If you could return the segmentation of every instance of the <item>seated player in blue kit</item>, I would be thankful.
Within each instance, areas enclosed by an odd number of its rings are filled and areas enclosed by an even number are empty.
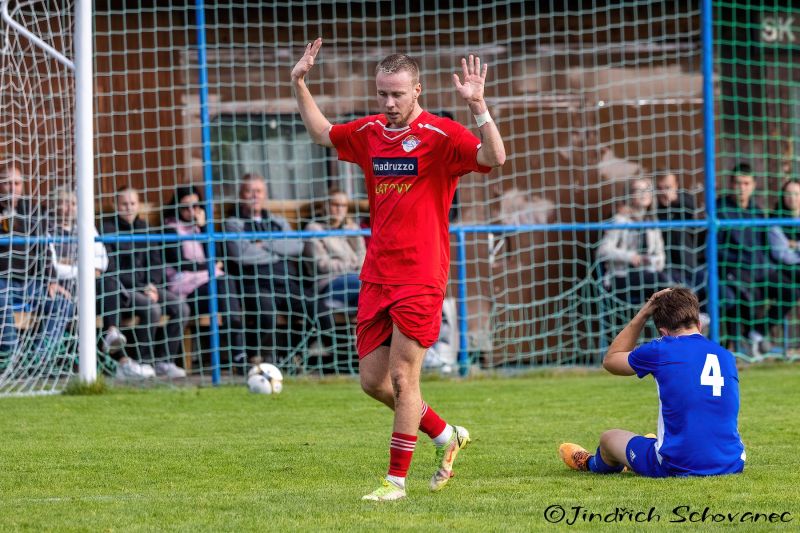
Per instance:
[[[572,469],[597,473],[619,473],[626,467],[643,476],[652,477],[721,475],[743,472],[746,451],[738,433],[739,389],[738,375],[733,355],[719,345],[707,339],[700,332],[698,299],[688,288],[674,288],[656,292],[611,344],[603,362],[604,368],[615,375],[644,377],[651,373],[656,380],[659,404],[657,437],[651,438],[620,429],[610,429],[601,435],[599,446],[594,455],[576,444],[564,443],[559,448],[560,457]],[[635,348],[638,337],[650,316],[662,337]]]

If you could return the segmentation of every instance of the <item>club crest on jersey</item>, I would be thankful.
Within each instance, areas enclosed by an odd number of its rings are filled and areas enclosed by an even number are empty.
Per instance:
[[[402,142],[402,146],[405,152],[410,152],[419,145],[421,141],[415,135],[410,135],[404,138]]]

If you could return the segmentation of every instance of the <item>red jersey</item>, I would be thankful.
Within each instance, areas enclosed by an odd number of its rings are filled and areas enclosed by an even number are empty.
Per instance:
[[[476,160],[481,141],[459,123],[424,111],[406,128],[388,128],[383,115],[374,115],[330,128],[330,138],[341,160],[358,164],[365,173],[369,201],[372,235],[360,278],[368,282],[392,285],[416,284],[437,287],[444,292],[449,274],[450,256],[448,215],[459,177],[472,171],[489,172],[490,168],[479,165]]]

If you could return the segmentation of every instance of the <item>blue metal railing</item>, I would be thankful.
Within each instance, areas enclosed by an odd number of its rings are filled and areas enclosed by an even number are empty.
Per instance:
[[[210,119],[208,106],[209,92],[208,72],[206,51],[207,47],[204,0],[195,0],[195,11],[197,31],[198,65],[203,164],[204,186],[208,217],[207,229],[213,236],[215,232],[214,223],[213,184],[210,125]],[[218,312],[216,272],[216,251],[214,246],[208,246],[209,298],[209,312],[212,317],[216,317]],[[216,385],[220,383],[219,332],[219,326],[217,320],[211,320],[211,339],[212,383]]]
[[[762,218],[714,220],[710,218],[684,221],[661,221],[655,220],[626,223],[600,222],[537,224],[515,226],[499,225],[455,225],[450,228],[456,250],[456,279],[451,280],[455,284],[458,314],[459,350],[458,360],[461,375],[466,375],[469,366],[468,323],[467,235],[493,234],[504,235],[539,232],[605,231],[610,229],[685,228],[728,228],[748,226],[768,227],[775,226],[800,226],[800,219],[770,219]],[[206,233],[190,235],[152,233],[144,234],[106,234],[96,237],[96,241],[105,243],[142,242],[161,244],[185,241],[200,241],[209,243],[209,253],[215,248],[217,243],[233,240],[256,240],[296,238],[305,240],[333,236],[367,236],[371,235],[370,229],[350,230],[260,232],[234,233],[212,231]],[[712,320],[711,331],[719,332],[719,313],[711,298],[711,287],[718,287],[716,253],[708,258],[709,313]],[[35,243],[76,242],[76,238],[67,237],[34,236],[0,237],[0,245],[27,245]],[[220,347],[217,321],[211,320],[212,327],[216,326],[217,342],[211,345],[214,383],[218,383],[220,366]],[[217,316],[216,299],[212,297],[210,315]],[[716,237],[713,241],[708,237],[707,248],[717,250]],[[713,199],[705,211],[715,213]],[[209,264],[213,265],[217,260],[209,258]]]
[[[467,265],[467,234],[514,234],[538,232],[606,231],[611,229],[682,228],[692,228],[758,226],[789,225],[800,226],[800,220],[774,219],[729,219],[712,221],[708,219],[683,221],[648,221],[625,223],[600,222],[547,224],[536,224],[516,226],[496,225],[457,225],[450,228],[456,250],[456,279],[452,280],[456,288],[456,297],[458,313],[458,359],[460,376],[467,375],[469,368],[468,310]],[[187,236],[169,235],[104,235],[97,239],[104,242],[125,241],[139,241],[162,242],[165,238],[169,241],[192,240],[206,241],[212,243],[228,240],[282,239],[291,238],[308,239],[332,236],[368,236],[372,233],[368,229],[357,230],[299,231],[235,233],[217,232]],[[719,315],[718,310],[712,318],[716,331],[719,332]],[[716,278],[716,268],[709,270],[709,278]]]
[[[750,226],[761,227],[786,226],[800,226],[800,219],[773,218],[724,219],[713,221],[709,218],[695,220],[677,221],[647,221],[624,223],[601,222],[538,224],[513,226],[503,225],[455,225],[450,228],[450,233],[481,234],[495,233],[502,234],[537,232],[604,231],[614,229],[631,229],[706,228],[712,225],[719,229]],[[302,239],[322,238],[330,236],[368,236],[372,234],[368,228],[358,230],[285,231],[277,232],[209,232],[191,235],[162,234],[155,232],[143,234],[104,234],[95,238],[96,242],[108,243],[125,242],[143,242],[172,243],[180,241],[193,241],[216,242],[236,240],[279,239],[297,238]],[[38,243],[77,242],[76,237],[28,236],[15,236],[13,237],[0,237],[0,245],[18,244],[23,245]]]
[[[707,220],[707,236],[706,263],[709,274],[707,292],[710,321],[709,331],[711,339],[715,342],[719,342],[720,338],[719,291],[717,253],[717,232],[720,225],[716,213],[715,195],[716,185],[714,107],[713,46],[712,0],[702,0],[701,9],[701,58],[703,85],[703,116],[705,197]]]

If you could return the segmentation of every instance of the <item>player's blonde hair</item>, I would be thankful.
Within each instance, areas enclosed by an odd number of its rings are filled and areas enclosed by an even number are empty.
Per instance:
[[[405,54],[391,54],[379,62],[375,70],[376,76],[378,73],[391,74],[406,71],[411,74],[413,85],[419,84],[419,66],[415,59]]]

